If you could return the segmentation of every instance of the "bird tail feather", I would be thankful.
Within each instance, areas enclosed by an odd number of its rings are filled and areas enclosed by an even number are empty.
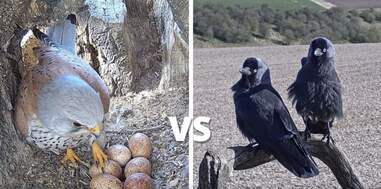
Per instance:
[[[46,45],[51,46],[59,46],[73,53],[75,53],[76,34],[76,26],[77,22],[76,17],[74,14],[70,14],[65,20],[57,23],[53,26],[48,28],[47,35],[36,28],[32,29],[33,34],[39,39]]]
[[[276,145],[278,146],[277,150],[272,153],[277,160],[286,168],[290,171],[296,176],[303,178],[307,178],[315,176],[319,174],[319,171],[315,162],[312,158],[310,154],[304,149],[300,142],[297,138],[287,139],[283,140]]]

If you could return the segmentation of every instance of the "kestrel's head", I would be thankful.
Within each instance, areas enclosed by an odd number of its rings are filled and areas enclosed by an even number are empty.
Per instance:
[[[48,83],[40,90],[38,101],[38,116],[42,123],[42,126],[50,129],[58,135],[68,135],[86,131],[98,135],[101,129],[104,116],[103,106],[99,94],[83,80],[74,76],[61,76]]]

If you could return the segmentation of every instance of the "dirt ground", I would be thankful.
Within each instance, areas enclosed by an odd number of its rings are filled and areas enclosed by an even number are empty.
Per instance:
[[[246,57],[260,57],[269,64],[273,85],[280,93],[291,113],[293,118],[300,129],[304,129],[301,118],[297,115],[286,95],[286,89],[295,78],[300,66],[300,58],[307,54],[308,46],[271,46],[267,47],[259,47],[208,49],[195,49],[194,70],[194,116],[211,116],[210,128],[212,133],[211,139],[205,143],[195,143],[194,177],[196,189],[198,181],[198,166],[207,149],[217,152],[222,158],[227,158],[228,154],[227,146],[244,145],[248,144],[236,127],[232,94],[230,87],[240,78],[239,69]],[[336,46],[336,68],[343,84],[344,118],[336,122],[332,132],[337,145],[347,156],[357,174],[363,182],[366,188],[381,188],[381,103],[380,99],[381,89],[381,44],[345,44]],[[233,175],[225,187],[230,189],[237,188],[243,189],[250,188],[340,188],[335,178],[327,166],[317,159],[321,175],[308,179],[300,179],[291,174],[276,161],[265,164],[252,169],[241,171],[233,171]]]

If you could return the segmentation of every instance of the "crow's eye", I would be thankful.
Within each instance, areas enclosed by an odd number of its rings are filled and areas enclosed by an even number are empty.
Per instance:
[[[73,122],[73,125],[77,127],[83,126],[81,124],[77,122]]]

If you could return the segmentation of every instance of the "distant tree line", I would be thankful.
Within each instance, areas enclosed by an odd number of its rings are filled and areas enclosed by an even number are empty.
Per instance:
[[[314,11],[308,8],[297,10],[282,11],[271,9],[268,5],[264,5],[254,8],[243,8],[238,6],[232,7],[225,7],[221,5],[211,4],[206,4],[195,8],[194,19],[194,33],[203,37],[210,38],[215,38],[224,42],[231,43],[240,43],[249,42],[256,38],[267,39],[277,41],[282,44],[304,44],[309,42],[314,36],[326,36],[336,42],[349,42],[353,43],[376,42],[381,42],[381,11],[375,9],[353,10],[346,10],[339,8],[334,8],[323,11]]]

